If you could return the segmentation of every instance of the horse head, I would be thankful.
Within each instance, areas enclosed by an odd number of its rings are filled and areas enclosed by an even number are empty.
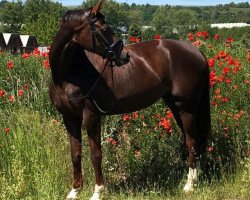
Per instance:
[[[100,12],[104,0],[101,0],[98,4],[82,12],[80,10],[76,15],[82,14],[79,19],[82,23],[79,29],[73,36],[73,40],[78,43],[86,50],[99,55],[106,59],[110,60],[115,62],[118,67],[129,62],[130,57],[127,50],[124,47],[122,40],[116,37],[110,26],[109,26],[105,20],[105,16]],[[67,12],[64,17],[63,21],[76,20],[77,18],[73,16],[74,14]]]

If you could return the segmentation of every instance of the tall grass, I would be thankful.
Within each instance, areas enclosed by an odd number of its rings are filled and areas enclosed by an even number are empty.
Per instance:
[[[203,39],[203,36],[194,36],[194,41],[199,41],[199,46],[210,61],[211,73],[211,102],[213,138],[209,143],[206,157],[202,157],[203,161],[203,172],[198,190],[188,196],[182,193],[182,187],[187,175],[186,151],[182,135],[169,111],[161,101],[144,110],[135,113],[109,117],[104,118],[102,122],[103,145],[103,166],[107,189],[102,199],[188,199],[250,199],[250,193],[248,189],[250,184],[250,149],[249,118],[249,78],[250,64],[248,56],[249,52],[240,41],[228,42],[211,39]],[[44,62],[47,58],[46,53],[43,57],[37,51],[28,56],[12,55],[5,53],[0,54],[0,148],[0,199],[37,199],[64,199],[67,192],[71,185],[71,164],[69,146],[66,131],[60,117],[51,105],[48,95],[48,83],[50,75],[48,67]],[[85,132],[83,132],[83,152],[84,190],[81,194],[81,199],[88,199],[91,195],[94,183],[93,171],[89,156]],[[163,120],[168,123],[163,126]]]

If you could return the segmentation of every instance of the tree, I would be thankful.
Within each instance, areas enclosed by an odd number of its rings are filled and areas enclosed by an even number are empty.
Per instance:
[[[124,5],[122,5],[118,3],[113,0],[108,0],[104,3],[102,11],[104,14],[106,18],[107,23],[111,26],[113,30],[116,34],[121,34],[123,31],[120,29],[124,27],[127,29],[128,27],[128,19],[126,15],[126,13],[124,9]],[[87,0],[83,2],[83,6],[86,8],[89,8],[95,5],[100,1],[98,0]]]
[[[142,31],[141,26],[139,26],[139,25],[135,23],[133,24],[129,27],[128,35],[141,38],[142,34]]]
[[[156,11],[154,15],[153,14],[152,24],[155,28],[157,33],[163,34],[165,31],[166,27],[171,27],[172,29],[174,28],[172,22],[172,16],[171,18],[172,13],[170,8],[168,7],[159,7]]]
[[[1,13],[1,20],[3,23],[3,31],[6,32],[10,32],[19,33],[24,21],[23,10],[23,5],[21,1],[17,1],[16,3],[14,2],[9,2],[5,3]]]
[[[59,27],[59,22],[64,11],[65,11],[65,7],[64,9],[61,4],[53,2],[49,0],[27,0],[27,1],[24,6],[25,16],[24,27],[23,25],[22,32],[24,34],[34,35],[37,37],[38,43],[45,45],[49,45],[52,41],[55,34]]]

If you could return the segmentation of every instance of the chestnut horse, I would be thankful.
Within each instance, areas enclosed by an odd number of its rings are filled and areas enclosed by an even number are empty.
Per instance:
[[[124,46],[121,40],[116,38],[100,11],[103,0],[93,8],[69,11],[64,15],[58,32],[51,46],[50,59],[52,78],[49,90],[50,97],[54,105],[61,114],[68,133],[71,149],[71,154],[73,166],[73,187],[66,199],[75,199],[83,183],[81,167],[81,151],[82,145],[81,132],[82,120],[87,131],[95,177],[95,189],[91,200],[99,200],[101,191],[105,188],[101,165],[102,158],[101,143],[101,116],[132,112],[150,106],[162,97],[171,110],[180,128],[185,136],[185,140],[189,155],[189,171],[184,190],[188,192],[193,190],[198,178],[199,163],[202,146],[210,136],[210,111],[209,88],[209,72],[207,61],[199,50],[193,45],[185,42],[168,39],[161,39]]]

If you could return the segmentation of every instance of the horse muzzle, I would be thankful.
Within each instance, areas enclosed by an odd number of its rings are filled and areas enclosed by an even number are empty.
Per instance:
[[[107,50],[106,58],[111,61],[114,61],[117,66],[121,66],[128,63],[130,59],[130,56],[127,51],[123,48],[124,46],[122,40],[119,40],[110,45],[110,46]]]

